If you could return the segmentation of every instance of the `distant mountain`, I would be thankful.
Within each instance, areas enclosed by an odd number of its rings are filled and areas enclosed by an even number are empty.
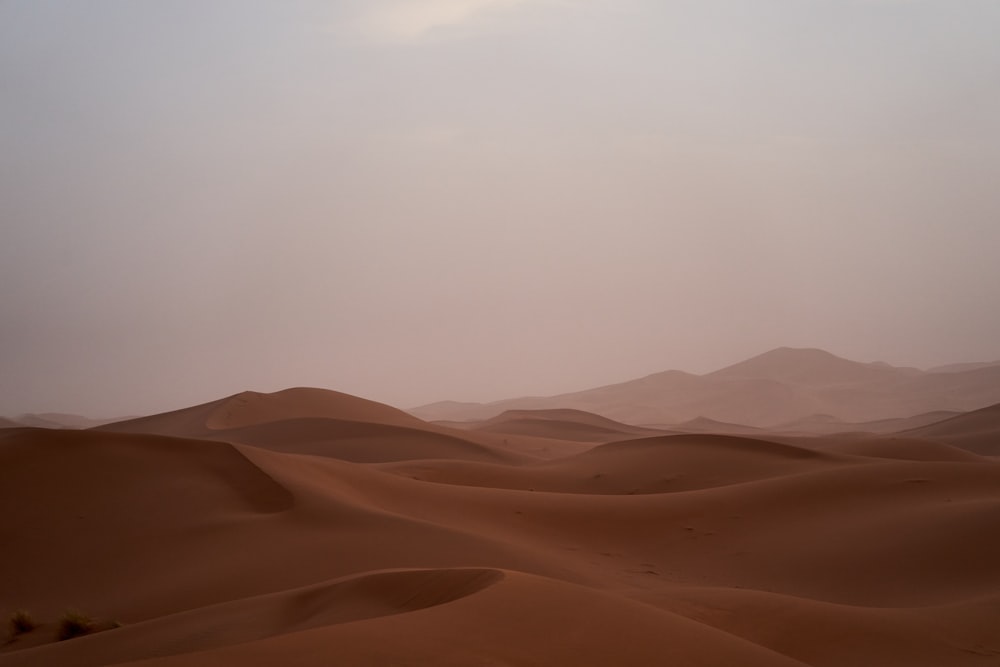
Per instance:
[[[444,402],[411,409],[410,413],[428,420],[487,420],[509,410],[578,409],[628,424],[666,427],[701,418],[732,424],[767,428],[825,415],[832,421],[856,424],[908,417],[938,411],[964,412],[1000,402],[1000,365],[976,364],[963,370],[928,371],[879,363],[864,363],[843,359],[820,349],[779,348],[702,376],[672,370],[625,382],[548,397],[525,397],[483,404]]]
[[[708,378],[733,378],[764,379],[801,385],[820,386],[874,382],[897,378],[904,374],[911,375],[920,371],[913,369],[903,369],[883,363],[861,363],[847,360],[820,349],[799,349],[782,347],[708,374]]]

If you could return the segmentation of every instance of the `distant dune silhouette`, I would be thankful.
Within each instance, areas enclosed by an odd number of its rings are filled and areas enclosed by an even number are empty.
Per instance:
[[[822,350],[780,348],[702,376],[676,371],[666,371],[627,382],[555,396],[515,398],[484,404],[448,402],[435,403],[411,409],[410,413],[428,420],[485,421],[509,410],[579,409],[632,425],[651,425],[667,429],[699,419],[774,430],[786,429],[813,432],[831,432],[831,423],[844,422],[844,430],[864,430],[867,423],[906,418],[939,411],[964,412],[1000,402],[1000,364],[963,364],[930,371],[890,366],[883,363],[862,363],[843,359]],[[816,415],[823,415],[827,423],[817,424]],[[882,430],[884,425],[870,424],[874,431]]]

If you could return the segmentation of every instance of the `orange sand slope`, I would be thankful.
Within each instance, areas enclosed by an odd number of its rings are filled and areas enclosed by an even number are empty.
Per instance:
[[[427,423],[387,406],[330,391],[298,389],[274,394],[244,394],[188,409],[84,431],[19,428],[0,431],[0,503],[6,519],[0,561],[0,614],[29,610],[39,627],[10,637],[0,648],[0,665],[79,665],[602,665],[962,667],[1000,664],[1000,462],[934,438],[933,434],[810,439],[706,434],[640,436],[581,449],[579,424],[596,424],[587,415],[530,415],[528,420],[545,422],[547,436],[457,430]],[[69,607],[94,617],[96,633],[55,642],[59,619]],[[972,423],[938,424],[951,437],[971,429],[982,437],[982,414],[969,413]]]

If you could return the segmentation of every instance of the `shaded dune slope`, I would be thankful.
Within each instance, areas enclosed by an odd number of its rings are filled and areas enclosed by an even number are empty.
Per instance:
[[[156,654],[163,656],[183,654],[327,626],[407,613],[451,602],[476,593],[501,581],[505,575],[501,570],[468,568],[449,569],[395,570],[371,572],[304,587],[222,603],[130,625],[113,634],[100,633],[81,641],[44,647],[45,658],[63,665],[86,664],[111,664],[149,657],[149,645],[157,646]],[[27,650],[7,656],[4,665],[32,664],[38,651]]]
[[[524,456],[463,437],[426,429],[395,425],[324,418],[299,418],[264,423],[222,431],[212,436],[230,441],[285,452],[326,456],[343,460],[364,463],[419,459],[447,459],[512,463],[525,461]]]
[[[844,665],[930,667],[995,664],[1000,657],[1000,643],[994,640],[994,622],[1000,611],[1000,595],[989,595],[951,604],[906,609],[848,606],[758,591],[727,588],[692,588],[672,590],[668,596],[652,594],[650,603],[659,604],[698,621],[744,638],[816,667]]]
[[[1000,403],[985,408],[960,415],[929,425],[905,431],[901,434],[914,437],[931,438],[978,454],[994,456],[1000,455]]]
[[[650,494],[689,491],[808,471],[832,465],[851,463],[850,457],[765,440],[721,435],[692,434],[627,440],[601,445],[574,456],[532,465],[508,466],[454,462],[416,462],[384,466],[385,470],[422,480],[451,484],[576,494]]]
[[[550,409],[546,410],[509,410],[486,421],[470,423],[467,427],[479,431],[512,435],[525,435],[583,442],[606,442],[631,436],[635,437],[655,435],[659,433],[656,429],[644,428],[615,421],[599,415],[581,410],[569,409]]]
[[[867,438],[851,437],[826,437],[812,442],[813,446],[820,448],[826,451],[867,457],[919,461],[961,461],[972,462],[983,461],[982,457],[964,449],[948,445],[938,441],[912,437],[871,437]]]

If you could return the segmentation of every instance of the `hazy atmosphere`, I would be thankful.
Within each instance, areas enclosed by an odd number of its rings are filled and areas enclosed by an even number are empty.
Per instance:
[[[1000,4],[992,0],[423,0],[270,1],[0,0],[0,415],[59,410],[108,417],[178,408],[248,389],[267,391],[302,385],[326,387],[407,408],[440,399],[481,400],[576,390],[674,368],[703,373],[778,346],[820,347],[851,359],[920,366],[1000,358],[1000,192]]]

